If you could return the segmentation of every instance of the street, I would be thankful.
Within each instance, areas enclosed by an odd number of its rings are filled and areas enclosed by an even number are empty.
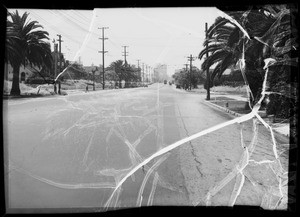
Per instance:
[[[225,205],[236,204],[261,206],[265,208],[271,208],[276,205],[280,208],[286,208],[285,198],[287,194],[277,171],[285,174],[288,169],[288,138],[279,135],[275,135],[278,158],[274,154],[274,143],[271,132],[255,118],[242,123],[235,123],[211,132],[185,143],[155,158],[135,172],[123,182],[125,176],[139,164],[159,151],[180,140],[233,119],[233,117],[206,104],[204,95],[195,94],[175,89],[174,85],[167,85],[155,83],[147,88],[139,88],[83,92],[75,92],[68,95],[29,99],[19,99],[4,101],[4,138],[8,191],[8,208],[88,208],[101,211],[106,207],[129,207],[159,205]],[[247,160],[247,165],[240,170],[245,152],[249,148],[251,155]],[[117,190],[116,187],[122,180],[122,184]]]

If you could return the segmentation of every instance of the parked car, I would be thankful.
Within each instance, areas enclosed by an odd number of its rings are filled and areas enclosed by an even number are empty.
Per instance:
[[[176,88],[181,89],[181,86],[178,84],[176,84]]]
[[[164,80],[164,84],[167,84],[167,80]]]

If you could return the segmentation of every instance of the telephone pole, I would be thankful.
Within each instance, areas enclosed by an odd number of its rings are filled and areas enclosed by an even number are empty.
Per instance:
[[[125,66],[127,66],[127,62],[126,57],[128,55],[128,51],[127,53],[126,48],[129,46],[122,46],[124,49],[124,51],[122,56],[124,56],[124,62]]]
[[[206,100],[210,100],[210,77],[209,68],[208,66],[206,73],[206,81],[207,95]],[[209,24],[205,23],[205,29],[206,37],[206,41],[208,38],[208,25]],[[208,58],[208,42],[206,45],[206,58]]]
[[[192,67],[192,61],[194,61],[195,57],[192,56],[192,53],[188,58],[188,59],[190,62],[190,66],[189,81],[189,88],[191,91],[191,81]]]
[[[149,84],[150,81],[150,66],[148,66],[147,80]]]
[[[138,64],[138,70],[140,79],[141,81],[141,71],[139,65],[140,59],[137,60]]]
[[[188,65],[190,64],[184,64],[186,68],[186,71],[188,71]]]
[[[103,91],[105,88],[105,80],[104,73],[105,75],[104,69],[105,71],[104,62],[104,55],[107,51],[104,50],[104,40],[108,39],[109,38],[105,38],[104,35],[104,30],[110,28],[108,27],[98,27],[98,29],[102,29],[102,38],[98,38],[102,40],[102,51],[97,51],[100,53],[102,53],[102,62],[103,78]]]
[[[57,75],[57,55],[58,45],[59,44],[55,43],[55,39],[53,39],[54,49],[54,80],[56,79]],[[54,91],[56,95],[57,93],[57,89],[55,81],[54,83]]]
[[[144,63],[142,63],[142,82],[144,86]]]
[[[61,42],[63,42],[61,39],[62,36],[59,34],[56,35],[60,38],[58,39],[59,45],[59,72],[61,72],[61,64],[62,66],[61,62],[62,64],[61,57]]]
[[[62,63],[61,58],[61,42],[63,42],[61,39],[62,36],[59,34],[56,35],[60,38],[58,39],[59,45],[59,73],[61,73],[61,67]],[[59,80],[58,83],[58,94],[61,94],[61,84]]]
[[[149,65],[147,65],[146,72],[146,80],[148,84],[149,82]]]
[[[148,76],[148,65],[146,63],[146,68],[145,69],[146,71],[145,76],[145,80],[147,84]]]

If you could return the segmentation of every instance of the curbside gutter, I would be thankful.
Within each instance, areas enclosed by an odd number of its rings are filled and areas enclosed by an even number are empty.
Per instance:
[[[215,107],[228,113],[234,116],[239,117],[243,116],[243,115],[228,109],[223,107],[210,102],[210,101],[203,100],[210,106]]]
[[[209,106],[217,108],[220,110],[224,111],[232,115],[238,117],[240,117],[246,114],[241,114],[233,111],[221,106],[215,104],[209,101],[204,100],[202,100],[206,102],[205,103]],[[277,133],[286,137],[289,137],[289,133],[287,134],[280,131],[279,129],[272,127],[273,130]],[[262,124],[261,122],[260,124]]]

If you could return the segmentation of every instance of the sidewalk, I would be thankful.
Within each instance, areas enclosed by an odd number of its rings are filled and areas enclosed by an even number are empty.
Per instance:
[[[221,97],[227,97],[232,99],[235,100],[247,102],[248,100],[247,98],[240,95],[234,95],[220,94],[212,92],[211,93],[211,100],[214,100],[214,98]]]
[[[247,102],[248,100],[245,93],[228,93],[219,91],[217,92],[211,91],[210,94],[210,101],[205,100],[206,93],[206,89],[194,89],[190,91],[186,91],[182,89],[176,89],[174,86],[174,90],[178,91],[182,91],[194,93],[196,94],[203,95],[204,102],[212,106],[238,117],[243,115],[245,114],[230,110],[230,109],[226,108],[226,103],[227,101],[230,105],[230,102]],[[272,118],[268,117],[263,117],[262,115],[263,120],[267,122],[273,129],[273,130],[282,135],[289,137],[290,135],[290,126],[289,122],[285,121],[284,122],[274,123],[272,122]],[[218,103],[222,105],[218,105],[212,102],[220,102]]]
[[[240,116],[244,115],[230,110],[224,106],[219,106],[213,103],[217,97],[224,97],[232,99],[232,101],[242,101],[247,102],[247,98],[240,95],[232,95],[226,94],[227,95],[214,94],[214,92],[211,96],[211,101],[206,101],[205,99],[205,102],[218,108],[223,110],[236,116]],[[273,129],[275,131],[278,133],[288,137],[290,136],[290,124],[285,122],[273,123],[272,118],[268,117],[262,117],[264,121],[268,123]],[[225,102],[229,100],[217,100],[219,101],[223,101]]]

